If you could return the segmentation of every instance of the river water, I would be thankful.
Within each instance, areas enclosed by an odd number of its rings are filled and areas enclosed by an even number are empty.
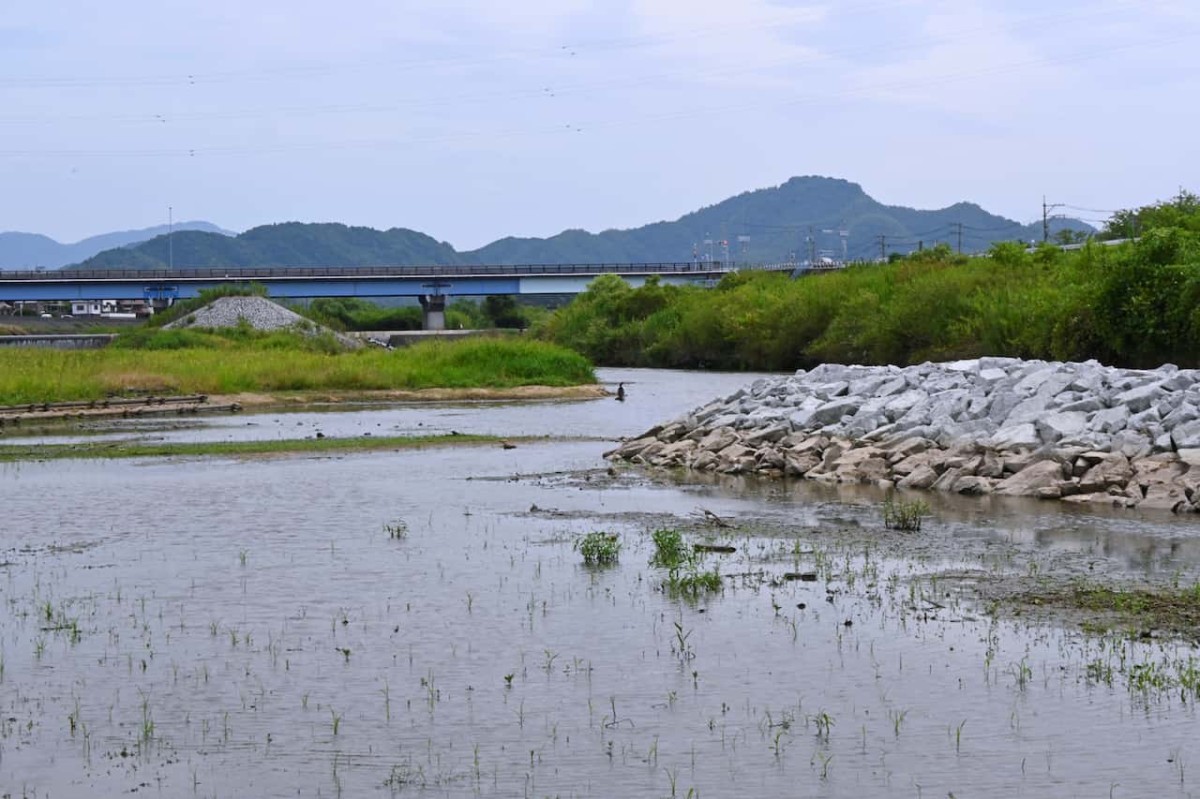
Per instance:
[[[30,462],[4,467],[0,479],[0,796],[704,796],[1192,796],[1200,753],[1190,646],[1160,638],[1136,641],[995,613],[945,575],[1058,568],[1194,580],[1200,560],[1195,521],[1018,502],[937,499],[928,529],[901,542],[879,530],[878,493],[789,483],[609,472],[600,455],[610,444],[747,383],[756,376],[602,369],[604,382],[625,382],[629,401],[371,406],[246,415],[101,430],[101,435],[196,440],[450,432],[552,437],[507,450],[492,446],[313,457]],[[737,550],[707,557],[722,575],[722,590],[690,599],[665,589],[663,571],[651,566],[651,530],[666,525]],[[621,535],[620,563],[604,568],[584,567],[574,543],[591,530]],[[704,509],[732,526],[705,525]]]

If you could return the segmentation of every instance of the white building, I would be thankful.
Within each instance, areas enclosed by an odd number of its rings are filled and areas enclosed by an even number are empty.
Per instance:
[[[73,316],[80,316],[99,315],[104,312],[101,301],[73,301],[71,304],[71,312]]]

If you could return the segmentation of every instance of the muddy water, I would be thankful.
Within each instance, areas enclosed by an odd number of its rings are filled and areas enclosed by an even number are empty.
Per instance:
[[[903,540],[879,530],[877,494],[738,480],[670,481],[630,473],[608,476],[597,441],[549,442],[521,446],[277,459],[26,463],[0,471],[0,656],[0,796],[595,796],[1191,796],[1200,762],[1194,695],[1183,688],[1194,649],[1160,639],[1131,643],[1032,620],[1001,618],[940,574],[1055,569],[1194,578],[1200,558],[1196,525],[1166,517],[1084,513],[1042,504],[941,502],[926,532]],[[286,435],[301,422],[333,436],[383,428],[605,437],[635,432],[743,382],[740,377],[613,371],[603,377],[627,382],[630,400],[512,406],[448,406],[252,416],[142,434],[180,437]],[[691,601],[663,590],[663,572],[650,566],[649,530],[669,523],[737,548],[734,554],[708,556],[723,576],[723,591]],[[584,568],[573,543],[592,529],[617,532],[624,543],[617,566]],[[728,521],[728,529],[704,525],[700,507]],[[787,572],[813,574],[816,581],[785,580]]]

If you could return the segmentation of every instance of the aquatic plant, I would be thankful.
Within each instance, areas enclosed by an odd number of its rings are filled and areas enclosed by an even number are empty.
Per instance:
[[[722,584],[720,576],[715,566],[711,570],[701,571],[693,564],[686,570],[674,570],[668,575],[666,586],[671,593],[683,595],[689,598],[694,598],[703,593],[720,591]]]
[[[408,534],[408,528],[406,522],[402,519],[398,519],[393,522],[384,524],[384,530],[390,539],[397,540],[406,538]]]
[[[668,528],[661,528],[652,532],[652,539],[656,549],[650,561],[652,566],[666,569],[668,573],[664,585],[669,593],[695,600],[700,594],[721,590],[722,584],[718,570],[714,567],[710,570],[701,570],[704,552],[688,545],[680,531]]]
[[[883,522],[885,527],[903,532],[920,532],[923,517],[929,515],[930,509],[929,505],[921,500],[904,501],[895,499],[894,495],[888,497],[883,504],[882,509]]]
[[[670,570],[678,569],[686,565],[692,559],[693,554],[685,544],[682,534],[677,529],[660,528],[652,532],[652,539],[655,546],[655,551],[651,561],[651,565]]]
[[[817,731],[817,738],[822,741],[828,743],[831,730],[835,723],[833,717],[829,715],[826,711],[823,710],[811,717],[811,720],[816,727]]]
[[[581,553],[584,563],[588,565],[604,565],[616,563],[622,546],[618,535],[599,531],[592,531],[576,542],[575,548]]]

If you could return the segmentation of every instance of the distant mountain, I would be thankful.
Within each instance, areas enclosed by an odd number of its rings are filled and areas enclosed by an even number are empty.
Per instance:
[[[118,268],[135,269],[165,268],[171,257],[176,267],[238,267],[283,266],[295,267],[417,264],[448,265],[470,262],[450,245],[415,231],[397,228],[384,231],[332,223],[309,224],[291,222],[257,227],[232,237],[202,232],[176,232],[169,243],[167,236],[160,236],[131,248],[108,250],[69,268],[96,269]]]
[[[148,228],[102,234],[68,244],[60,243],[44,235],[19,232],[0,232],[0,269],[33,269],[39,267],[56,268],[83,260],[109,249],[124,247],[146,241],[168,232],[171,226],[160,225]],[[173,228],[176,232],[191,230],[223,235],[233,235],[217,226],[203,221],[192,221],[175,224]]]
[[[571,229],[548,238],[504,238],[473,251],[457,252],[452,246],[415,231],[399,228],[384,231],[336,224],[285,223],[255,228],[233,238],[201,232],[174,234],[174,266],[330,266],[575,263],[686,262],[696,257],[721,259],[726,241],[734,261],[777,262],[814,256],[863,260],[894,252],[904,253],[943,242],[967,252],[982,251],[998,240],[1041,240],[1042,224],[1026,225],[985,211],[977,205],[963,202],[937,211],[884,205],[869,197],[859,185],[843,180],[820,177],[797,177],[777,187],[748,192],[694,212],[672,222],[660,222],[629,230],[610,230],[595,234]],[[131,248],[106,251],[77,265],[81,268],[164,268],[168,261],[167,237],[161,236]],[[1050,233],[1064,228],[1091,233],[1092,227],[1076,220],[1053,219]]]
[[[766,262],[804,260],[813,253],[855,260],[878,258],[883,253],[910,251],[944,242],[958,249],[960,225],[963,252],[981,251],[1000,240],[1041,240],[1041,225],[1026,225],[988,212],[972,203],[961,203],[936,211],[884,205],[867,195],[859,185],[843,180],[820,177],[796,177],[777,187],[747,192],[684,216],[673,222],[661,222],[630,230],[611,230],[596,234],[571,230],[546,239],[503,238],[469,254],[476,261],[487,263],[619,262],[632,261],[688,261],[694,249],[701,258],[710,255],[720,261],[726,241],[733,259]],[[1075,220],[1054,219],[1051,234],[1064,227],[1090,232],[1093,228]]]

